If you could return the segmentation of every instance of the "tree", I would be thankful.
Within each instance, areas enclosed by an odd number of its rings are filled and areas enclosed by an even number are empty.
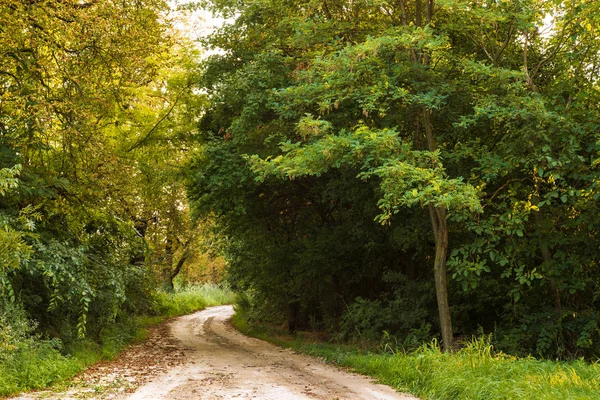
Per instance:
[[[546,355],[596,351],[591,349],[597,318],[589,301],[596,270],[589,244],[594,242],[596,158],[597,41],[592,35],[596,12],[581,2],[403,1],[364,1],[344,2],[315,1],[213,2],[214,9],[238,17],[207,41],[225,52],[205,61],[204,81],[210,102],[201,124],[202,153],[193,163],[190,194],[197,213],[215,213],[228,239],[232,275],[266,298],[309,309],[320,302],[307,297],[300,288],[316,284],[323,262],[308,266],[303,259],[316,260],[328,228],[340,228],[328,238],[335,254],[344,253],[343,234],[353,231],[351,219],[375,218],[386,225],[360,234],[383,236],[380,242],[402,267],[393,267],[382,253],[369,262],[353,253],[357,265],[334,277],[339,282],[348,282],[352,276],[368,280],[368,267],[382,280],[388,272],[407,272],[406,253],[419,249],[419,261],[433,266],[443,346],[452,349],[454,332],[470,335],[480,326],[497,332],[499,343],[509,343],[522,336],[519,346]],[[399,224],[406,224],[413,241],[393,235]],[[372,301],[394,289],[375,285]],[[478,302],[450,307],[448,297]],[[453,310],[463,323],[454,329],[450,317]],[[275,286],[284,288],[279,296],[265,294]],[[361,207],[370,210],[358,216],[347,209]],[[552,31],[545,26],[548,15],[555,16]],[[346,297],[364,296],[359,290],[349,289]],[[331,217],[316,228],[317,215]],[[563,350],[548,344],[553,341],[565,343]],[[348,187],[369,193],[358,197]],[[427,247],[426,235],[433,239],[433,248]],[[356,249],[365,238],[357,234]],[[343,263],[342,255],[328,262]],[[430,228],[423,228],[427,216]]]
[[[194,66],[197,55],[170,25],[168,5],[162,1],[83,2],[69,0],[58,2],[36,1],[3,3],[0,7],[0,53],[0,192],[0,212],[3,237],[11,240],[9,247],[2,239],[2,282],[13,295],[11,301],[22,304],[30,316],[39,322],[41,331],[54,335],[59,332],[70,341],[74,325],[79,336],[85,334],[91,319],[91,335],[97,335],[103,324],[112,322],[127,312],[141,312],[150,307],[151,275],[145,261],[155,257],[151,251],[163,246],[146,239],[146,230],[160,231],[165,226],[180,226],[188,209],[176,205],[186,201],[182,184],[178,182],[178,174],[190,149],[184,139],[192,135],[196,109],[202,97],[193,92]],[[170,201],[177,211],[170,214],[164,209]],[[153,216],[159,222],[149,228]]]

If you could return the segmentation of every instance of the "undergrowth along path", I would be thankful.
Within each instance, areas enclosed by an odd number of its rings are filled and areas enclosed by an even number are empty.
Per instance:
[[[147,340],[130,346],[126,349],[114,360],[102,361],[91,366],[71,380],[52,388],[23,394],[11,400],[62,399],[93,399],[102,400],[126,398],[140,386],[150,381],[155,377],[187,361],[187,355],[184,348],[174,339],[170,332],[170,327],[173,319],[169,319],[157,325],[147,328],[148,335]]]

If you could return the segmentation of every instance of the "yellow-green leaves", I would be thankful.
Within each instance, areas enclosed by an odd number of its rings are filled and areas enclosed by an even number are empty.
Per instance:
[[[16,165],[11,168],[4,168],[0,169],[0,196],[4,196],[9,190],[14,189],[18,186],[18,176],[22,168],[22,165]]]
[[[381,223],[388,222],[394,213],[398,212],[402,207],[419,206],[424,207],[430,205],[447,209],[451,213],[465,211],[469,213],[482,211],[477,191],[474,187],[459,178],[449,178],[440,165],[433,167],[427,165],[436,164],[435,155],[431,155],[431,163],[415,163],[397,160],[389,162],[373,170],[372,174],[380,177],[383,196],[378,204],[384,213],[378,217]]]
[[[464,210],[481,211],[477,190],[460,178],[449,178],[442,165],[439,152],[415,151],[410,142],[402,142],[396,131],[370,129],[364,125],[351,130],[325,136],[305,144],[288,142],[282,145],[283,154],[270,159],[262,160],[257,156],[249,157],[253,170],[264,180],[266,176],[271,175],[292,179],[307,175],[318,176],[333,168],[350,165],[362,171],[357,178],[366,179],[375,177],[379,179],[382,195],[379,205],[383,212],[378,218],[381,223],[387,222],[402,207],[435,205],[453,211]],[[307,117],[300,122],[303,126],[318,127],[323,126],[319,122]]]
[[[298,122],[297,127],[298,132],[304,140],[316,136],[323,136],[330,133],[332,127],[331,123],[325,120],[318,119],[314,119],[311,114],[308,114]]]

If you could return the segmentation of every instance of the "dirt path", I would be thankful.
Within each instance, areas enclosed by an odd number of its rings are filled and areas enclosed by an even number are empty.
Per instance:
[[[176,320],[172,325],[173,336],[193,353],[189,362],[139,388],[129,399],[200,399],[205,400],[228,399],[293,400],[315,399],[332,400],[392,400],[413,398],[397,393],[389,387],[375,384],[363,376],[342,371],[310,357],[298,354],[240,334],[228,322],[233,313],[232,306],[222,306],[208,309]]]
[[[73,400],[77,399],[96,400],[125,399],[139,387],[178,366],[190,360],[188,351],[171,335],[171,325],[174,319],[170,319],[148,329],[148,337],[143,342],[129,346],[114,360],[100,362],[91,366],[74,378],[55,387],[38,391],[25,393],[17,397],[12,398],[12,400],[38,400],[42,399]]]
[[[415,399],[407,395],[399,394],[389,387],[373,383],[370,379],[357,374],[346,372],[308,356],[298,354],[288,349],[282,349],[260,340],[244,336],[232,327],[229,321],[233,313],[231,305],[211,308],[173,320],[170,326],[166,324],[152,332],[147,343],[132,347],[114,362],[96,367],[79,378],[80,383],[61,393],[45,391],[18,399],[120,399],[140,400],[144,399],[187,400],[307,400],[404,400]]]

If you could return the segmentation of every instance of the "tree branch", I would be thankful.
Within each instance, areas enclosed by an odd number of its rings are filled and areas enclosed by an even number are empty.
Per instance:
[[[157,122],[148,132],[143,138],[127,150],[127,152],[130,152],[142,145],[148,140],[151,135],[158,127],[171,113],[173,111],[185,89],[179,93],[174,102],[166,114],[157,121]]]

